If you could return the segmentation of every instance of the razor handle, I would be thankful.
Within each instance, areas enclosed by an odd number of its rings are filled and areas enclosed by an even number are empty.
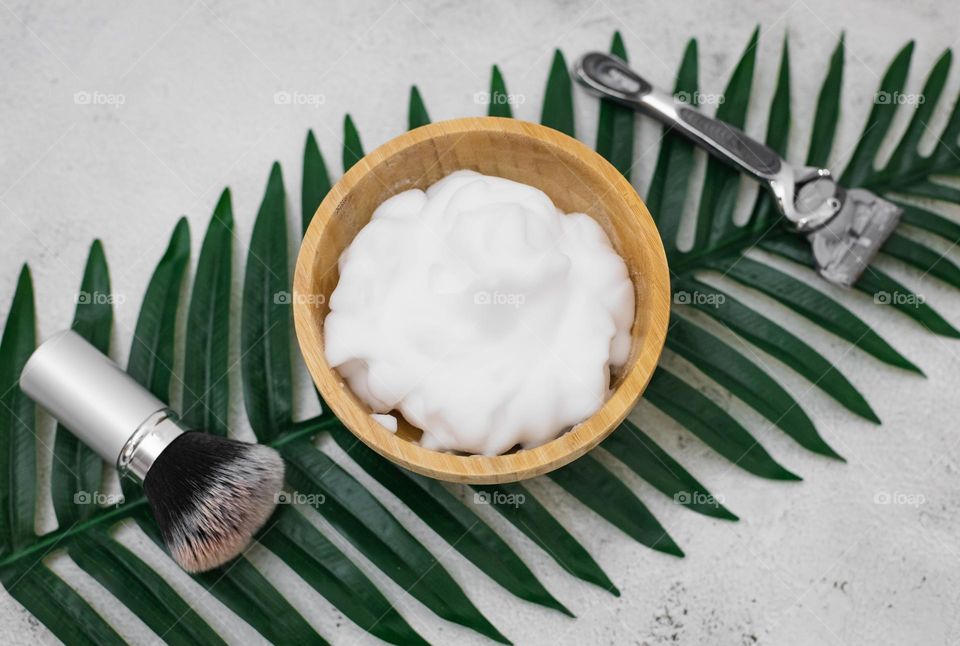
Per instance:
[[[671,95],[656,89],[617,57],[595,52],[586,55],[579,61],[575,70],[578,80],[595,93],[635,110],[647,113],[706,149],[712,154],[763,182],[773,182],[785,163],[775,151],[750,137],[738,128],[708,116]]]

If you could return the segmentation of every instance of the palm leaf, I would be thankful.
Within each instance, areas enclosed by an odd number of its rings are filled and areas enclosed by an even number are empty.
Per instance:
[[[435,557],[410,534],[375,497],[323,452],[309,449],[303,442],[284,445],[281,450],[288,466],[288,481],[299,492],[314,496],[320,501],[314,507],[359,550],[404,589],[441,617],[474,629],[501,643],[510,643],[475,607],[460,587],[437,561]]]
[[[183,277],[189,259],[190,247],[190,232],[186,218],[181,218],[177,223],[166,250],[149,282],[138,317],[127,367],[128,373],[164,402],[169,400],[169,386],[174,366],[174,333]]]
[[[228,365],[229,337],[223,325],[229,316],[232,285],[232,251],[233,219],[230,191],[225,189],[216,206],[202,244],[192,291],[187,320],[181,402],[181,419],[190,427],[221,435],[227,435],[230,390]]]
[[[778,464],[741,424],[721,407],[695,387],[665,369],[658,369],[647,388],[645,399],[671,417],[719,453],[741,468],[760,477],[782,480],[799,480],[797,476]]]
[[[897,310],[913,319],[929,331],[947,337],[960,338],[960,332],[955,328],[921,298],[916,295],[904,285],[878,267],[874,266],[864,274],[854,288],[873,297],[875,301],[886,295],[901,294],[905,298],[890,301],[890,307]],[[766,240],[758,244],[758,248],[809,267],[813,262],[809,248],[802,241],[783,236],[776,239]]]
[[[730,512],[702,485],[674,459],[650,439],[642,430],[629,420],[625,420],[618,431],[610,435],[604,442],[602,446],[625,463],[633,471],[645,479],[657,489],[677,502],[696,512],[709,516],[726,520],[738,520],[737,516]]]
[[[317,209],[331,187],[330,181],[325,162],[313,133],[309,130],[304,150],[302,186],[301,198],[302,230],[304,234],[310,222]]]
[[[285,193],[279,165],[274,165],[252,234],[244,277],[240,347],[242,388],[248,420],[259,439],[277,447],[288,462],[288,484],[295,493],[312,494],[312,506],[282,506],[258,536],[259,548],[272,552],[356,625],[391,643],[425,643],[356,564],[308,519],[317,512],[378,569],[439,616],[506,643],[507,639],[480,613],[458,583],[341,462],[348,459],[388,489],[425,525],[515,597],[568,613],[509,544],[518,537],[536,545],[573,576],[620,594],[591,555],[522,484],[476,486],[476,496],[510,523],[510,532],[499,531],[462,500],[464,491],[401,470],[358,443],[331,413],[295,422],[293,404]],[[864,395],[807,342],[756,309],[759,302],[771,301],[889,365],[919,374],[920,369],[842,303],[847,299],[899,294],[889,305],[940,335],[958,337],[959,331],[892,275],[874,266],[849,294],[810,279],[803,282],[752,253],[753,248],[810,268],[807,243],[781,230],[770,198],[760,193],[744,227],[733,222],[741,177],[711,159],[704,179],[692,248],[680,249],[678,234],[696,151],[669,131],[663,139],[647,197],[674,271],[675,308],[665,358],[646,392],[646,399],[724,457],[760,477],[789,480],[799,478],[779,464],[713,393],[725,390],[810,451],[836,458],[790,390],[767,369],[760,353],[776,358],[859,417],[878,421]],[[110,536],[117,523],[132,521],[156,543],[162,543],[139,488],[124,482],[125,504],[107,509],[75,504],[72,493],[99,488],[102,464],[58,428],[51,479],[58,529],[38,538],[34,532],[36,477],[34,407],[15,386],[24,362],[35,345],[33,293],[28,269],[23,268],[0,344],[0,478],[11,484],[0,491],[0,580],[13,597],[67,644],[122,643],[122,637],[43,559],[60,549],[166,642],[216,644],[223,641],[152,566]],[[228,433],[231,272],[233,221],[229,193],[225,192],[211,217],[193,280],[184,340],[174,334],[190,248],[187,222],[181,219],[149,283],[134,333],[128,371],[159,397],[168,401],[172,379],[181,385],[184,420],[215,433]],[[917,144],[942,95],[952,58],[947,52],[936,62],[923,89],[924,97],[885,167],[876,168],[876,156],[901,102],[877,100],[843,178],[850,186],[864,186],[905,206],[904,226],[890,239],[882,254],[960,287],[960,268],[911,234],[918,228],[954,244],[960,239],[960,225],[936,211],[936,201],[960,203],[960,193],[936,178],[960,173],[960,108],[955,107],[931,154],[922,157]],[[193,579],[272,643],[323,643],[322,637],[250,560],[243,558]],[[683,554],[639,497],[604,462],[588,456],[548,476],[567,493],[641,543],[667,553]],[[680,505],[716,519],[737,520],[721,501],[635,424],[628,420],[602,445],[605,453]],[[112,319],[109,273],[101,244],[93,243],[80,290],[99,297],[79,302],[72,327],[107,351]],[[829,161],[839,110],[845,52],[840,38],[818,99],[807,163],[823,165]],[[634,114],[602,102],[597,127],[596,147],[628,178],[633,168]],[[575,131],[572,85],[563,54],[555,52],[541,115],[544,123],[572,135]],[[755,31],[728,84],[717,116],[744,126],[757,63]],[[786,155],[791,107],[789,50],[785,41],[765,135],[768,145]],[[304,148],[300,222],[304,229],[331,185],[325,163],[311,131]],[[903,93],[912,52],[910,44],[897,55],[881,83],[879,97]],[[696,42],[691,40],[683,55],[675,91],[698,97]],[[493,66],[488,111],[494,116],[511,117],[511,102],[501,70]],[[345,171],[364,155],[358,131],[348,116],[344,124],[343,163]],[[408,107],[409,127],[430,122],[424,99],[414,87]],[[328,434],[346,455],[336,460],[311,440]],[[679,362],[689,363],[718,387],[702,390]],[[718,274],[739,285],[736,297],[713,282]],[[623,39],[616,33],[611,50],[626,59]]]
[[[2,567],[0,578],[5,589],[56,636],[66,644],[95,646],[106,645],[122,646],[126,643],[89,605],[78,593],[42,563],[22,561]]]
[[[575,122],[573,106],[573,97],[572,82],[566,61],[561,51],[556,49],[548,78],[541,116],[541,123],[554,129],[573,137],[575,136]]]
[[[831,57],[827,73],[819,93],[806,161],[807,165],[825,167],[828,163],[831,150],[839,120],[840,108],[840,98],[842,89],[845,49],[845,35],[841,34],[838,44]],[[786,149],[777,149],[782,154]]]
[[[411,89],[408,111],[408,131],[427,124],[430,123],[430,119],[418,89],[414,85]]]
[[[662,138],[657,161],[651,180],[646,202],[651,213],[660,231],[665,250],[670,257],[676,256],[678,234],[694,160],[694,149],[692,144],[675,133],[666,132]],[[698,98],[698,53],[696,40],[690,40],[683,55],[674,91],[679,96]]]
[[[730,392],[745,402],[807,449],[831,457],[839,457],[818,434],[812,421],[799,406],[795,399],[778,383],[746,356],[703,328],[688,320],[680,317],[672,317],[667,347],[678,355],[686,359]]]
[[[782,156],[786,155],[789,136],[789,129],[791,116],[790,95],[790,67],[789,44],[785,35],[782,50],[780,66],[774,95],[772,99],[767,128],[766,141],[768,146]],[[752,221],[752,227],[755,232],[768,232],[771,223],[777,216],[773,198],[768,192],[762,191],[758,194],[753,210]]]
[[[891,101],[875,101],[862,135],[847,166],[839,179],[845,186],[863,186],[868,177],[872,175],[875,158],[882,142],[897,111],[898,105]],[[914,45],[912,41],[901,49],[882,78],[877,96],[894,96],[902,92],[906,81]]]
[[[363,153],[362,144],[360,140],[359,134],[350,116],[346,114],[344,122],[344,132],[342,162],[344,172],[348,171],[353,165],[363,157]]]
[[[396,496],[461,554],[498,583],[517,597],[555,609],[572,616],[571,612],[550,595],[529,569],[503,539],[438,481],[411,473],[397,467],[365,446],[343,426],[330,430],[336,442],[351,458],[388,490]]]
[[[683,552],[649,510],[624,483],[592,456],[586,455],[562,468],[550,473],[549,477],[561,487],[589,508],[638,542],[651,548],[674,556],[683,557]]]
[[[35,542],[34,525],[34,510],[36,502],[35,407],[19,388],[19,376],[27,359],[36,346],[34,298],[32,280],[28,267],[24,266],[21,271],[0,344],[0,450],[0,480],[6,485],[0,488],[0,556],[7,556]]]
[[[425,640],[410,627],[393,606],[353,562],[295,509],[286,508],[279,511],[271,530],[261,533],[258,539],[263,546],[270,550],[285,562],[312,587],[360,627],[383,640],[395,644],[427,644]]]
[[[492,72],[491,85],[488,100],[488,116],[509,118],[512,117],[512,111],[510,105],[510,97],[500,70],[497,65],[493,65]]]
[[[505,483],[494,485],[476,485],[472,487],[481,496],[474,499],[491,506],[503,517],[554,560],[559,566],[570,574],[607,591],[616,596],[620,596],[620,592],[586,549],[550,512],[544,504],[531,494],[528,488],[519,483]]]
[[[102,531],[90,531],[73,539],[69,552],[76,564],[99,582],[156,633],[169,642],[217,645],[226,643],[200,617],[186,601],[158,574],[132,552]]]
[[[633,165],[634,128],[636,113],[632,110],[603,98],[600,103],[600,111],[596,139],[596,151],[608,159],[629,181]],[[615,32],[610,50],[612,54],[626,61],[628,57],[620,32]]]
[[[921,370],[897,351],[887,342],[870,328],[868,324],[822,292],[806,283],[777,269],[748,257],[720,260],[710,264],[710,268],[720,272],[727,277],[779,301],[802,316],[840,337],[883,362],[921,374]]]
[[[277,437],[281,429],[293,422],[292,375],[290,336],[292,321],[289,307],[281,306],[290,301],[290,288],[284,189],[280,165],[274,163],[254,227],[246,265],[241,320],[242,378],[245,406],[252,429],[260,441],[266,442]]]

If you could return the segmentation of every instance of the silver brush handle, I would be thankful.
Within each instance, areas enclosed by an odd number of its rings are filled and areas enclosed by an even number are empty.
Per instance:
[[[155,457],[181,432],[166,405],[82,337],[70,329],[51,337],[37,348],[28,360],[21,374],[20,388],[30,397],[109,463],[119,465],[122,471],[129,469],[141,480]]]
[[[576,79],[596,94],[654,117],[709,151],[713,155],[764,182],[774,181],[785,163],[775,151],[753,139],[737,128],[706,115],[694,108],[677,100],[671,95],[656,89],[618,58],[604,53],[593,52],[585,55],[577,63],[574,70]]]

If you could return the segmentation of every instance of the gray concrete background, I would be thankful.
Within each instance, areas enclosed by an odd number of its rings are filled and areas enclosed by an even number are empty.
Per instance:
[[[214,202],[224,185],[233,189],[237,236],[237,280],[271,160],[281,160],[290,199],[291,240],[299,221],[300,160],[306,128],[314,128],[335,178],[338,174],[343,113],[352,113],[368,150],[403,131],[409,86],[418,83],[434,120],[483,113],[474,95],[487,89],[491,63],[500,64],[521,118],[537,119],[553,48],[560,46],[570,59],[588,48],[606,48],[614,30],[621,30],[633,62],[656,83],[670,88],[686,39],[700,42],[702,91],[721,91],[755,24],[762,26],[750,133],[762,134],[784,34],[789,32],[794,91],[792,151],[805,151],[814,104],[830,53],[843,29],[848,43],[843,107],[834,159],[842,166],[858,137],[885,66],[908,38],[917,40],[908,91],[916,92],[937,55],[960,40],[960,15],[954,3],[929,1],[651,2],[572,0],[561,2],[225,2],[213,0],[57,2],[1,0],[0,5],[0,216],[4,225],[0,271],[0,315],[5,317],[21,262],[29,261],[35,281],[41,337],[69,324],[89,242],[103,239],[117,296],[114,356],[125,360],[144,287],[179,214],[190,217],[195,257]],[[486,615],[517,643],[863,644],[954,643],[960,640],[957,541],[960,513],[955,491],[960,458],[955,404],[960,344],[934,336],[860,294],[841,297],[927,373],[927,380],[889,368],[779,308],[731,286],[829,354],[869,399],[885,423],[879,427],[858,420],[765,354],[757,355],[798,397],[830,442],[850,460],[845,466],[804,452],[735,400],[728,406],[783,464],[806,479],[793,485],[766,482],[735,469],[645,403],[633,417],[743,519],[734,525],[687,513],[603,456],[638,491],[688,555],[682,561],[647,550],[606,524],[547,482],[532,484],[623,590],[617,599],[565,574],[527,540],[482,509],[553,592],[579,616],[575,621],[514,599],[469,565],[377,485],[370,484],[418,538],[431,547]],[[325,637],[342,644],[372,642],[274,558],[256,550],[253,558]],[[159,567],[208,620],[235,642],[255,641],[259,636],[175,569],[135,529],[121,528],[119,537]],[[53,558],[54,569],[84,592],[128,641],[150,644],[158,638],[65,558]],[[432,642],[482,643],[478,635],[437,619],[357,557],[414,626]],[[0,592],[0,623],[5,642],[15,644],[57,641],[5,592]],[[935,280],[888,261],[883,265],[960,326],[960,294]],[[644,119],[638,135],[636,185],[644,192],[655,158],[658,128]],[[593,144],[597,104],[578,91],[576,107],[580,137]],[[54,528],[45,483],[51,455],[41,449],[42,530]],[[298,407],[304,416],[317,410],[304,372],[300,371]],[[276,105],[275,92],[300,93],[304,105]],[[954,69],[945,92],[952,105],[960,79]],[[235,400],[232,421],[245,434],[240,399]],[[40,440],[49,445],[53,424],[43,417]],[[902,133],[910,109],[904,109],[892,129]],[[946,104],[931,125],[934,132],[946,121]],[[932,242],[952,260],[960,260],[957,250]]]

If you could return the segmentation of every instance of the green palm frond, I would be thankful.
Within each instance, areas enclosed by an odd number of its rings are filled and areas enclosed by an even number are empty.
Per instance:
[[[515,597],[573,616],[575,598],[557,599],[511,545],[529,539],[570,575],[619,595],[615,585],[580,541],[553,516],[549,506],[522,483],[457,488],[400,469],[360,443],[325,407],[319,417],[295,419],[286,199],[281,168],[275,163],[251,235],[241,295],[240,384],[231,382],[229,318],[235,229],[230,191],[224,191],[213,211],[184,307],[187,323],[182,340],[175,332],[189,260],[190,230],[182,218],[146,289],[126,369],[160,398],[169,401],[172,387],[179,391],[185,421],[221,435],[240,420],[230,420],[230,393],[242,390],[246,417],[258,440],[276,447],[287,461],[288,486],[311,504],[282,505],[258,537],[259,548],[271,552],[356,625],[391,644],[425,643],[366,574],[325,532],[334,531],[377,569],[438,616],[504,643],[510,642],[474,605],[464,588],[362,482],[333,457],[332,444],[476,568]],[[778,360],[857,417],[880,422],[865,396],[817,350],[759,309],[763,301],[777,302],[823,331],[890,366],[892,378],[915,378],[920,369],[846,306],[844,301],[900,294],[888,303],[935,334],[958,338],[960,332],[892,276],[873,266],[851,293],[829,287],[812,274],[802,281],[768,261],[769,254],[810,268],[807,244],[782,230],[768,195],[758,195],[745,225],[733,222],[741,176],[711,159],[700,187],[693,184],[694,147],[675,134],[665,133],[645,198],[660,228],[671,266],[675,301],[666,356],[645,394],[646,400],[729,461],[762,478],[798,480],[755,440],[754,432],[676,367],[679,357],[812,453],[843,460],[822,438],[793,391],[758,359],[757,350]],[[0,580],[9,593],[65,643],[73,644],[123,643],[123,639],[47,561],[54,554],[65,554],[167,643],[221,644],[224,640],[159,572],[113,536],[119,524],[135,525],[162,548],[162,541],[139,488],[124,482],[125,503],[108,509],[79,503],[74,494],[102,490],[104,464],[61,427],[56,432],[50,481],[58,529],[40,536],[35,533],[36,481],[35,408],[16,385],[24,363],[36,344],[33,289],[28,268],[23,267],[0,343],[0,540]],[[910,44],[897,55],[883,79],[863,135],[841,177],[846,186],[864,186],[904,206],[904,225],[883,248],[883,255],[960,288],[960,268],[915,236],[918,229],[954,244],[960,240],[960,226],[929,205],[938,201],[960,204],[960,192],[938,178],[960,174],[960,110],[955,106],[930,155],[917,149],[940,100],[952,58],[948,51],[933,66],[910,123],[882,169],[875,162],[898,108],[907,77],[912,51]],[[629,419],[593,453],[546,477],[591,511],[647,547],[677,557],[684,553],[641,499],[606,465],[614,459],[680,505],[711,518],[735,522],[738,516],[714,500],[706,486]],[[326,643],[313,624],[250,559],[244,558],[192,579],[272,643]],[[109,272],[102,244],[92,243],[72,327],[107,352],[113,318]],[[827,165],[839,114],[844,61],[842,38],[831,60],[818,100],[807,164]],[[633,151],[635,114],[603,101],[596,130],[596,148],[628,178],[637,171]],[[572,135],[576,132],[571,81],[564,55],[557,51],[550,70],[542,113],[542,122]],[[716,116],[742,128],[746,121],[755,70],[756,31],[728,82]],[[304,147],[300,221],[304,230],[332,182],[316,139],[310,131]],[[789,50],[785,41],[765,135],[768,145],[786,156],[791,106]],[[675,89],[686,97],[698,97],[698,48],[692,40],[684,51]],[[503,75],[493,66],[488,114],[510,118],[511,102]],[[701,191],[691,247],[682,249],[678,239],[686,200],[695,187]],[[359,131],[346,116],[342,154],[344,172],[364,155]],[[410,129],[430,122],[424,98],[412,87],[408,109]],[[494,528],[470,502],[472,496],[490,505],[511,527],[508,533]],[[749,296],[735,297],[716,282],[719,275],[740,285]],[[626,59],[625,45],[617,33],[610,50]],[[317,529],[317,516],[333,529]]]

